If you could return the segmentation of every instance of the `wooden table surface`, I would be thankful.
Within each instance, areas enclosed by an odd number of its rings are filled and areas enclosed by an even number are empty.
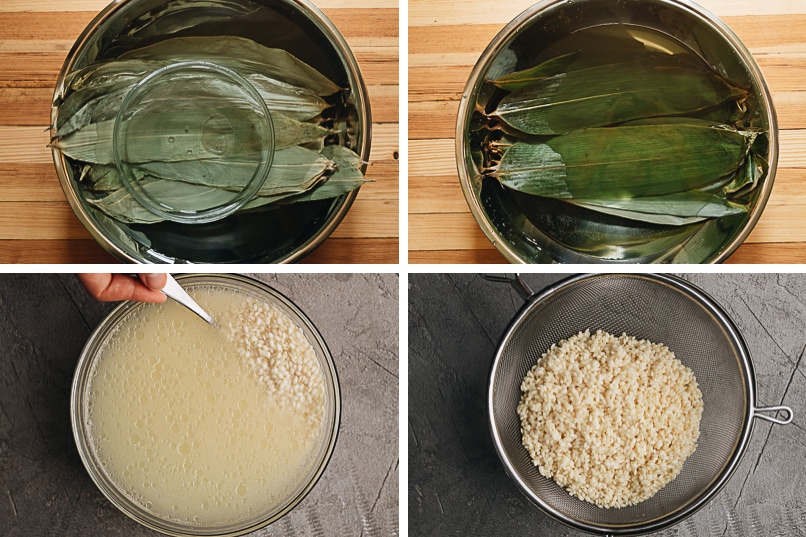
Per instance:
[[[408,175],[409,263],[502,263],[506,261],[493,247],[474,220],[464,199],[457,174],[454,147],[454,133],[460,97],[472,69],[484,48],[509,21],[533,4],[535,0],[511,0],[507,2],[491,2],[484,0],[409,0],[409,156]],[[779,164],[772,194],[760,220],[745,242],[728,261],[732,263],[806,263],[806,0],[697,0],[701,5],[721,18],[738,35],[754,56],[768,83],[778,115],[780,148]]]
[[[91,238],[69,206],[61,189],[47,144],[49,140],[50,106],[58,74],[70,48],[87,24],[108,4],[108,0],[0,0],[0,263],[111,263],[117,261]],[[304,261],[317,263],[397,263],[399,255],[398,119],[399,101],[399,9],[397,0],[366,0],[358,4],[349,0],[314,0],[345,37],[357,59],[368,89],[373,119],[371,161],[366,176],[375,181],[364,186],[347,216],[326,242]]]

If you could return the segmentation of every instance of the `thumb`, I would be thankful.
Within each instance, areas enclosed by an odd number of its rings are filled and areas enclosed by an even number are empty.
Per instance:
[[[150,273],[146,274],[140,274],[138,275],[141,281],[149,288],[153,290],[162,290],[165,286],[167,282],[167,278],[165,274],[157,273]]]

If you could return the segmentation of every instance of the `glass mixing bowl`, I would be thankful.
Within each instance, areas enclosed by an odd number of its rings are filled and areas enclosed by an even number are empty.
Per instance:
[[[71,391],[71,415],[73,431],[79,454],[91,478],[107,498],[121,511],[143,525],[166,534],[177,536],[234,536],[252,532],[277,520],[298,505],[312,489],[326,468],[335,447],[341,414],[340,388],[333,358],[317,328],[294,303],[277,291],[262,282],[238,275],[184,275],[175,277],[192,296],[194,289],[215,288],[235,291],[276,307],[295,322],[313,347],[324,377],[325,404],[322,429],[307,470],[296,486],[280,501],[266,505],[264,511],[254,516],[221,524],[198,525],[184,524],[162,517],[147,509],[127,495],[109,476],[93,442],[88,421],[90,384],[99,380],[92,380],[92,373],[106,345],[115,338],[121,323],[136,312],[161,307],[160,305],[128,301],[121,304],[106,317],[89,338],[78,361]]]

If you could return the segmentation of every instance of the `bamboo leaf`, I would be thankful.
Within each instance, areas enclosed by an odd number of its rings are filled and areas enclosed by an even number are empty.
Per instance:
[[[730,183],[726,184],[723,188],[724,193],[735,196],[746,191],[752,190],[767,173],[769,165],[763,157],[751,151],[744,163],[738,170],[736,175]]]
[[[569,66],[569,70],[619,63],[627,59],[636,59],[645,63],[660,65],[675,65],[701,69],[708,68],[708,64],[702,59],[702,55],[679,40],[639,26],[628,24],[607,24],[585,28],[574,32],[545,49],[535,63],[573,52],[580,52],[578,59]]]
[[[145,174],[160,178],[177,180],[234,191],[243,189],[253,176],[257,163],[226,159],[207,159],[189,162],[181,167],[181,174],[177,174],[178,168],[170,163],[156,161],[141,164],[137,167]],[[335,167],[333,162],[315,151],[300,147],[295,147],[275,152],[269,175],[257,194],[266,196],[281,193],[299,193],[309,189]]]
[[[164,221],[164,218],[153,213],[134,199],[126,188],[121,188],[103,196],[95,198],[84,196],[87,202],[98,210],[117,221],[124,223],[142,223],[149,224]]]
[[[537,144],[517,142],[506,151],[492,175],[508,188],[529,194],[557,198],[615,198],[663,195],[704,188],[735,171],[743,160],[752,135],[705,122],[688,124],[650,125],[584,129]]]
[[[581,52],[572,52],[558,57],[547,60],[534,67],[529,68],[506,75],[493,80],[487,80],[492,84],[506,91],[514,91],[522,88],[536,81],[565,72],[571,64],[579,58]]]
[[[135,176],[150,176],[161,179],[173,180],[236,191],[242,189],[252,177],[257,164],[252,161],[241,161],[229,159],[207,159],[187,162],[180,168],[171,164],[157,161],[139,164],[135,171]],[[276,151],[269,175],[258,194],[267,196],[279,193],[298,193],[313,187],[316,183],[336,169],[336,163],[313,150],[299,147]],[[107,192],[125,188],[116,167],[112,165],[86,165],[80,179],[90,191],[97,192]]]
[[[127,225],[112,218],[92,205],[89,209],[95,220],[105,231],[108,236],[115,240],[116,244],[127,244],[132,251],[138,251],[143,248],[151,248],[151,241],[144,233],[134,230]]]
[[[576,199],[568,201],[580,206],[615,216],[643,222],[668,225],[684,225],[702,221],[709,218],[717,218],[729,215],[747,212],[746,206],[731,202],[720,196],[695,190],[687,192],[666,195],[634,198]]]
[[[124,99],[142,77],[126,78],[126,83],[122,85],[114,82],[92,91],[82,90],[71,93],[59,109],[59,121],[56,136],[61,137],[90,124],[115,119]],[[300,121],[308,120],[321,115],[330,105],[312,91],[305,88],[296,87],[260,74],[251,74],[246,77],[259,93],[272,114],[281,114],[285,117]],[[213,86],[222,84],[220,80],[199,77],[197,73],[177,73],[175,82],[182,82],[182,94],[167,97],[161,102],[152,98],[145,102],[151,112],[166,111],[185,108],[212,108],[222,105],[220,95],[229,93],[229,88],[224,87],[219,95],[211,98]],[[152,62],[154,71],[167,64]],[[105,90],[96,96],[91,96],[101,90]],[[141,63],[141,59],[128,61]]]
[[[265,47],[251,40],[235,36],[195,36],[172,38],[122,54],[119,59],[135,59],[158,60],[175,62],[184,61],[209,61],[229,68],[243,75],[254,73],[262,74],[295,86],[307,88],[322,96],[332,95],[341,89],[326,77],[285,50]]]
[[[61,130],[68,121],[85,106],[95,99],[102,99],[118,92],[126,93],[152,70],[146,62],[138,60],[130,62],[107,62],[100,64],[93,64],[71,73],[66,76],[64,85],[65,96],[56,99],[54,105],[58,106],[57,130]],[[93,110],[98,104],[90,106]]]
[[[614,217],[597,211],[593,211],[559,200],[547,198],[540,199],[539,203],[534,203],[534,198],[516,193],[516,197],[527,198],[518,205],[525,208],[528,219],[540,230],[565,245],[586,255],[609,259],[618,259],[643,258],[642,262],[654,259],[693,234],[701,224],[685,226],[662,226]]]
[[[338,145],[329,145],[322,150],[322,154],[336,163],[337,167],[326,180],[302,194],[285,194],[268,197],[264,196],[258,197],[245,205],[244,209],[254,209],[262,207],[268,204],[277,202],[287,204],[292,203],[330,199],[349,193],[369,181],[365,179],[361,170],[363,163],[358,155],[348,148]]]
[[[221,189],[171,180],[156,179],[145,177],[140,181],[140,185],[149,196],[177,209],[191,211],[198,211],[232,202],[233,193]],[[153,213],[138,202],[126,188],[116,190],[105,196],[95,199],[87,199],[88,202],[109,216],[120,222],[126,223],[149,224],[164,221],[164,218]]]
[[[226,157],[258,156],[267,142],[257,137],[255,124],[258,118],[254,111],[242,109],[191,109],[167,111],[128,119],[126,129],[126,160],[131,163],[156,161],[175,162]],[[55,140],[52,145],[60,150],[67,156],[79,161],[101,164],[111,164],[115,163],[113,141],[115,119],[92,124]],[[273,114],[276,150],[320,141],[331,132],[315,124],[296,121],[281,114]]]
[[[84,169],[86,173],[82,174],[81,181],[85,184],[88,189],[94,192],[109,192],[125,187],[125,186],[115,165],[109,165],[87,164]]]
[[[731,85],[713,72],[673,66],[646,66],[634,61],[593,67],[559,74],[534,82],[504,97],[492,115],[524,133],[536,135],[560,134],[579,129],[616,124],[635,119],[658,116],[689,114],[712,107],[729,100],[744,97],[747,92]]]

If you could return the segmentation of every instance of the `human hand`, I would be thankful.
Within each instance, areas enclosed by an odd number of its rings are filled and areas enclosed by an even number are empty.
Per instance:
[[[139,279],[134,277],[122,274],[86,273],[77,275],[78,279],[93,298],[100,301],[115,301],[130,300],[160,303],[166,301],[167,297],[161,290],[166,284],[167,280],[166,274],[138,274]]]

